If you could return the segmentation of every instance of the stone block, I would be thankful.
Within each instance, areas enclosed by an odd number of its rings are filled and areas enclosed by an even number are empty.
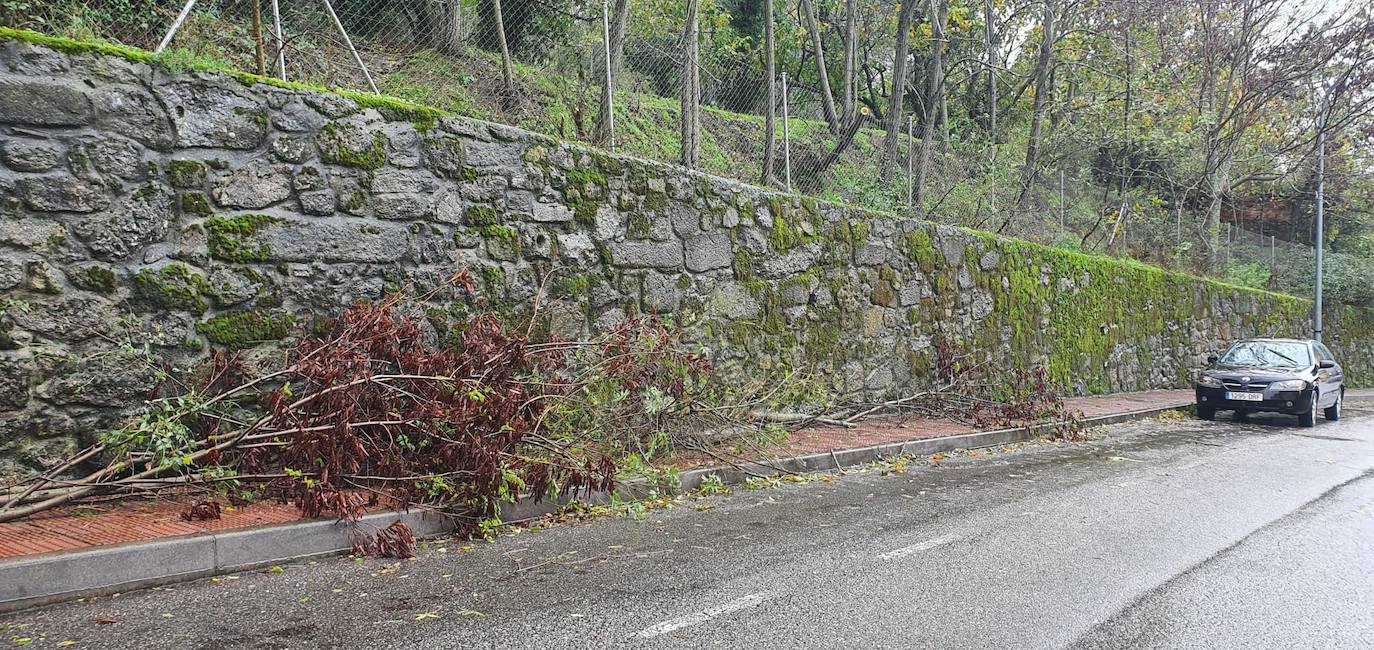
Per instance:
[[[315,263],[339,262],[394,263],[404,259],[408,251],[408,226],[398,224],[361,220],[311,220],[287,219],[267,226],[250,236],[251,240],[243,244],[255,250],[264,250],[268,258],[275,261]]]
[[[325,125],[326,121],[324,117],[300,100],[290,101],[274,112],[271,119],[274,127],[279,130],[290,133],[309,133],[317,131]]]
[[[429,194],[417,193],[380,193],[373,196],[372,204],[374,216],[381,219],[407,221],[427,218],[433,214],[433,205]]]
[[[79,146],[96,170],[100,173],[129,180],[142,180],[148,177],[148,166],[144,162],[142,148],[136,143],[120,136],[106,134],[84,140]]]
[[[329,189],[315,191],[301,192],[298,197],[301,209],[305,214],[324,216],[335,214],[337,207],[337,197],[334,191]]]
[[[0,46],[0,53],[11,70],[21,75],[34,77],[56,75],[70,70],[70,63],[66,55],[57,51],[19,40],[11,40]]]
[[[674,240],[669,242],[624,242],[612,244],[611,249],[612,264],[627,268],[652,268],[677,270],[683,267],[684,259],[682,245]]]
[[[16,326],[40,336],[55,340],[72,341],[86,340],[115,330],[115,319],[121,312],[114,304],[105,299],[89,295],[68,294],[29,301],[29,309],[22,311],[13,311],[9,314]]]
[[[0,219],[0,243],[18,248],[35,249],[48,246],[52,242],[64,239],[67,235],[67,228],[62,224],[52,220],[37,218],[22,218],[20,219]]]
[[[854,260],[856,265],[863,266],[879,266],[888,263],[891,258],[891,251],[885,246],[878,244],[865,244],[857,249],[854,254]]]
[[[218,180],[213,190],[213,195],[219,206],[254,209],[267,207],[291,197],[291,176],[289,168],[259,159],[240,166]]]
[[[0,359],[0,411],[11,411],[21,409],[28,403],[31,384],[34,374],[34,369],[31,360],[6,356]]]
[[[532,204],[531,218],[533,221],[550,223],[567,222],[574,220],[574,212],[562,203],[538,201]]]
[[[733,245],[727,233],[705,233],[684,240],[685,266],[689,271],[702,272],[729,267],[733,259]]]
[[[90,123],[94,114],[94,104],[87,90],[74,83],[61,81],[8,77],[0,77],[0,122],[51,127],[80,126]]]
[[[426,170],[385,167],[376,171],[371,186],[372,191],[380,193],[402,193],[433,192],[440,187],[439,179]]]
[[[741,319],[753,317],[758,313],[759,307],[757,302],[747,288],[737,282],[730,281],[720,283],[708,297],[705,305],[707,315],[715,318],[734,319]]]
[[[0,144],[0,158],[9,169],[25,172],[41,172],[50,170],[61,164],[64,159],[64,149],[58,142],[12,138]]]
[[[151,94],[138,87],[128,86],[107,86],[95,97],[95,109],[98,115],[98,125],[105,130],[117,133],[158,151],[171,151],[176,144],[177,131],[162,104]]]
[[[302,163],[313,159],[317,156],[315,138],[306,134],[295,134],[288,133],[277,135],[272,142],[272,151],[277,158],[285,162],[294,163]]]
[[[113,199],[103,186],[85,181],[63,174],[51,174],[40,177],[25,177],[18,181],[17,188],[26,206],[33,210],[45,212],[94,212],[108,206]]]
[[[677,277],[655,273],[649,273],[643,278],[642,291],[642,305],[645,310],[653,313],[664,314],[677,310],[681,303],[681,293],[677,285]]]
[[[234,82],[219,83],[199,80],[185,80],[159,86],[157,90],[158,98],[173,114],[177,147],[208,147],[241,150],[251,150],[262,144],[266,137],[269,121],[265,102]]]

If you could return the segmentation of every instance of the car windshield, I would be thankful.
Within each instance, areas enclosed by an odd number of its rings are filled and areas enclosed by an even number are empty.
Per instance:
[[[1289,367],[1303,367],[1311,364],[1309,349],[1306,344],[1297,342],[1244,341],[1234,345],[1217,361],[1219,365],[1234,367],[1272,366]]]

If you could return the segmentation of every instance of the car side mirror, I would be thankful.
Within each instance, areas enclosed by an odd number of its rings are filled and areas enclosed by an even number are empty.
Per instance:
[[[1214,363],[1218,361],[1218,357],[1215,355],[1211,355],[1207,357],[1207,362],[1210,364]]]
[[[1322,369],[1331,369],[1336,367],[1336,362],[1328,359],[1318,361],[1318,367]]]

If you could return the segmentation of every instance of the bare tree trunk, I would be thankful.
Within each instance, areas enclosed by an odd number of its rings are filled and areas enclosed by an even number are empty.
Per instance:
[[[263,37],[261,6],[260,0],[253,0],[252,4],[253,20],[253,30],[256,54],[256,73],[260,76],[266,76],[265,47]]]
[[[513,68],[507,41],[502,11],[502,0],[492,0],[493,13],[498,44],[502,60],[503,87],[508,100],[513,96],[514,91]]]
[[[412,34],[416,41],[446,54],[458,54],[461,50],[461,33],[462,15],[461,0],[423,0],[414,4],[411,14]]]
[[[985,54],[987,61],[986,107],[988,135],[988,171],[985,177],[985,182],[989,182],[988,188],[989,212],[995,220],[997,207],[997,194],[995,170],[998,140],[997,129],[997,71],[999,62],[995,24],[996,16],[992,0],[984,0],[985,37]]]
[[[629,12],[629,0],[615,0],[614,13],[610,27],[609,64],[603,74],[603,99],[597,125],[597,141],[606,141],[609,137],[608,127],[611,121],[614,102],[613,80],[619,75],[623,55]],[[613,81],[608,83],[608,78]]]
[[[767,79],[767,94],[765,114],[765,135],[764,158],[761,181],[765,186],[781,186],[775,173],[776,163],[776,113],[777,109],[776,72],[773,0],[763,0],[765,44],[765,75]]]
[[[922,205],[929,170],[930,154],[937,124],[936,107],[943,113],[944,109],[944,74],[942,53],[944,48],[945,35],[943,23],[948,9],[948,0],[940,2],[930,0],[933,42],[929,68],[928,85],[925,102],[926,110],[923,119],[923,135],[919,155],[919,164],[915,186],[913,206],[917,208]],[[945,116],[940,115],[938,121],[943,125]]]
[[[1125,74],[1124,79],[1125,87],[1124,104],[1121,117],[1122,137],[1122,150],[1119,168],[1119,204],[1116,227],[1113,228],[1105,249],[1110,250],[1118,235],[1124,232],[1126,219],[1127,193],[1130,175],[1133,171],[1130,167],[1131,142],[1130,133],[1130,117],[1133,105],[1133,86],[1132,81],[1133,71],[1131,22],[1128,11],[1124,37]]]
[[[688,0],[683,35],[683,58],[681,98],[681,163],[692,170],[700,165],[700,117],[699,112],[700,96],[699,73],[698,69],[699,55],[697,19],[699,0]]]
[[[997,141],[997,72],[1000,65],[998,54],[998,40],[994,24],[996,17],[993,0],[984,0],[985,32],[985,49],[988,67],[987,71],[986,102],[987,122],[990,138],[994,148]]]
[[[811,42],[812,53],[816,61],[818,73],[818,83],[825,117],[832,133],[839,134],[840,130],[839,121],[830,84],[820,31],[817,22],[817,18],[812,0],[801,0],[800,10],[804,13]]]
[[[887,109],[887,130],[880,176],[882,180],[890,180],[897,156],[898,141],[903,119],[903,104],[907,78],[907,60],[909,52],[909,37],[912,19],[917,0],[901,0],[892,68],[893,72],[892,88]]]
[[[443,35],[441,41],[441,50],[449,54],[457,54],[461,52],[462,46],[461,36],[462,26],[462,0],[449,0],[445,14],[445,21],[443,27]]]
[[[847,125],[853,121],[857,110],[857,84],[855,72],[857,61],[857,17],[856,0],[846,0],[846,21],[844,37],[844,55],[842,76],[843,100],[842,121]]]
[[[1055,0],[1047,0],[1044,9],[1042,25],[1042,38],[1034,71],[1034,84],[1035,92],[1025,164],[1023,169],[1021,189],[1018,195],[1013,213],[1021,209],[1035,179],[1038,152],[1047,96],[1049,92],[1049,70],[1052,58],[1056,12]],[[1009,223],[1009,219],[1003,223],[1003,229]]]
[[[807,192],[814,192],[820,190],[820,180],[839,159],[852,144],[856,133],[866,121],[862,114],[856,114],[856,118],[847,124],[844,130],[837,137],[835,148],[825,156],[817,156],[809,157],[799,162],[797,173],[800,178],[799,188]]]

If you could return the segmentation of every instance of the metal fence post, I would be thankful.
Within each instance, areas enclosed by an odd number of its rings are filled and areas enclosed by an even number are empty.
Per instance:
[[[1061,167],[1060,174],[1060,185],[1059,189],[1060,207],[1060,221],[1061,231],[1066,229],[1066,214],[1065,191],[1065,174],[1063,169]]]
[[[907,209],[915,213],[916,181],[915,168],[912,168],[912,162],[916,157],[916,121],[914,115],[907,115]]]
[[[161,53],[170,43],[196,3],[196,0],[187,0],[166,34],[153,52],[157,53]]]
[[[363,73],[373,93],[380,93],[351,39],[338,17],[333,8],[330,0],[322,0],[323,3],[331,19],[350,50],[355,61]]]
[[[272,0],[272,6],[274,26],[274,35],[276,40],[277,50],[277,60],[278,76],[282,81],[286,81],[287,77],[284,58],[284,36],[281,24],[281,17],[279,5],[279,0]]]
[[[609,26],[609,0],[602,0],[603,43],[605,70],[604,85],[605,85],[603,101],[607,104],[608,108],[606,113],[609,148],[614,151],[616,149],[614,111],[614,80],[611,65],[611,48]]]
[[[790,157],[790,132],[787,75],[784,71],[781,76],[782,106],[783,134],[784,163],[785,171],[785,187],[788,192],[792,192],[792,181]]]
[[[1226,249],[1225,260],[1228,265],[1232,262],[1232,224],[1228,223],[1227,225],[1226,238]]]

